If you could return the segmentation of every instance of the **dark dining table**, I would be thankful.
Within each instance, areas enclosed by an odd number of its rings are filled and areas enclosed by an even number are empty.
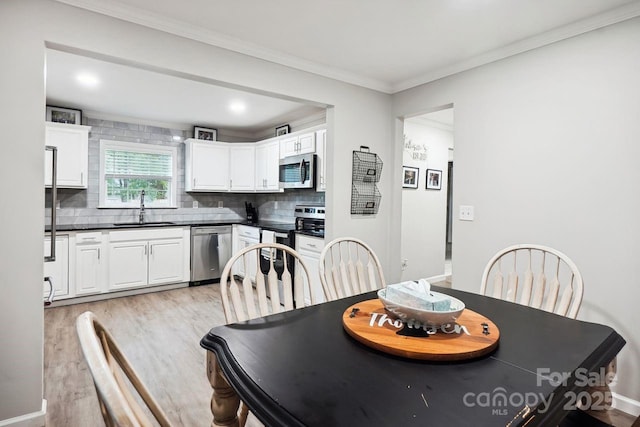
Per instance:
[[[518,304],[463,291],[434,287],[436,291],[458,298],[470,309],[490,319],[499,329],[499,346],[489,354],[467,360],[451,361],[426,361],[391,355],[361,343],[345,332],[342,322],[343,313],[356,303],[377,298],[376,293],[372,292],[239,323],[215,327],[201,340],[201,346],[207,350],[208,375],[213,389],[212,405],[213,425],[236,425],[239,399],[246,404],[254,415],[267,426],[518,426],[555,426],[574,408],[577,400],[590,383],[604,374],[604,368],[626,343],[612,327],[575,320]]]

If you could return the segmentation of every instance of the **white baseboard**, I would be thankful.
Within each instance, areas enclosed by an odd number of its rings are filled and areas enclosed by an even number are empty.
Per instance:
[[[0,420],[0,427],[45,427],[45,419],[47,404],[47,402],[44,398],[42,401],[42,406],[40,411],[35,412],[4,420]]]
[[[640,402],[626,397],[622,395],[612,392],[613,402],[613,408],[629,414],[636,417],[640,416]]]
[[[76,304],[99,301],[109,299],[120,297],[136,295],[160,291],[188,287],[190,282],[182,282],[180,283],[165,285],[157,285],[152,287],[138,288],[129,290],[119,291],[93,295],[84,296],[65,299],[55,299],[51,305],[45,306],[45,309]]]

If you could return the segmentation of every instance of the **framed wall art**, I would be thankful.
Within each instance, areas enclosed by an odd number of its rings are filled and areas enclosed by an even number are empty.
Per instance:
[[[426,189],[439,190],[441,189],[442,181],[442,170],[428,169],[426,171]]]
[[[419,168],[403,166],[403,188],[414,188],[414,189],[418,188]]]
[[[196,139],[210,141],[216,141],[217,139],[217,131],[216,129],[200,127],[196,126],[195,128],[194,126],[194,138]]]
[[[46,106],[46,121],[79,125],[81,125],[82,115],[81,110],[54,106]]]
[[[279,136],[287,134],[290,132],[290,126],[287,124],[275,128],[275,136]]]

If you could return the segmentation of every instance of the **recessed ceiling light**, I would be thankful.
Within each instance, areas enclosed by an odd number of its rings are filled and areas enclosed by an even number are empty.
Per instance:
[[[95,75],[87,73],[80,73],[76,75],[76,80],[82,85],[86,87],[95,87],[99,84],[99,80]]]
[[[234,113],[239,114],[243,113],[246,109],[247,108],[246,104],[242,101],[233,101],[229,106],[229,110]]]

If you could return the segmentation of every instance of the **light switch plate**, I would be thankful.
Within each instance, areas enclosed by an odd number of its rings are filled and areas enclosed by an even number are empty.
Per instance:
[[[463,221],[473,221],[474,219],[474,207],[472,206],[464,205],[460,205],[459,210],[459,219]]]

